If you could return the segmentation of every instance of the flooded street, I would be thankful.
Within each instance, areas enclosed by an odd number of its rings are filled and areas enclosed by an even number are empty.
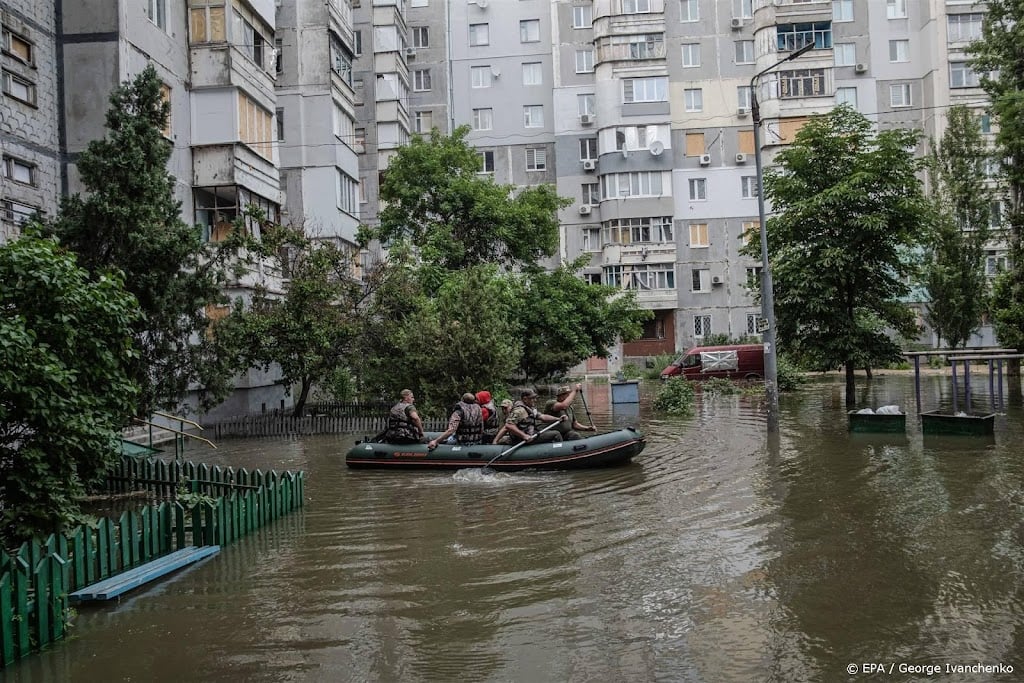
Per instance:
[[[109,606],[81,608],[71,639],[0,672],[1,681],[575,681],[829,681],[866,679],[864,663],[903,665],[888,680],[930,680],[909,666],[1012,665],[1015,674],[943,674],[946,681],[1020,680],[1024,665],[1024,418],[1020,406],[996,418],[996,437],[922,437],[918,419],[909,415],[906,436],[848,434],[841,378],[828,376],[781,400],[782,434],[769,441],[760,399],[733,395],[708,399],[688,418],[655,417],[644,400],[637,415],[610,409],[607,384],[588,387],[586,396],[598,426],[637,424],[648,437],[648,447],[631,466],[593,471],[508,474],[348,471],[342,457],[358,436],[222,442],[218,451],[194,449],[188,457],[213,464],[307,471],[306,508],[224,549],[219,555]],[[893,374],[864,385],[862,406],[895,403],[914,413],[913,379]],[[924,410],[948,401],[948,379],[926,377]]]

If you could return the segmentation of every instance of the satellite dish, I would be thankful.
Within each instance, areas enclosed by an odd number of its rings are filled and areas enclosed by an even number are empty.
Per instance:
[[[655,140],[649,146],[649,150],[652,155],[657,156],[661,155],[664,151],[664,145],[661,141]]]
[[[488,5],[488,1],[486,0],[477,0],[477,4],[478,8],[483,9],[485,9]]]
[[[497,66],[493,66],[491,69],[492,77],[496,78],[500,77],[501,73],[501,69]]]

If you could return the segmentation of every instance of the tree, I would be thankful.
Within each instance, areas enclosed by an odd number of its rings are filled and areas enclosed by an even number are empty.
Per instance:
[[[918,133],[900,128],[874,133],[870,121],[846,105],[805,123],[793,143],[776,156],[777,166],[764,174],[765,193],[775,213],[766,225],[775,285],[779,345],[822,367],[846,366],[846,403],[854,404],[854,369],[901,358],[900,347],[887,331],[908,336],[918,333],[912,312],[900,299],[909,293],[907,277],[916,274],[911,251],[920,244],[929,210],[916,174],[921,164],[912,156]],[[748,255],[759,254],[752,242],[745,250]]]
[[[310,240],[290,232],[282,241],[289,254],[287,266],[289,277],[280,296],[263,288],[257,289],[250,307],[245,309],[239,301],[232,313],[215,326],[215,337],[229,349],[241,349],[236,368],[243,369],[255,365],[279,365],[282,373],[281,382],[287,387],[298,386],[293,415],[301,416],[313,385],[331,376],[337,368],[346,366],[350,363],[362,325],[362,305],[373,289],[357,278],[351,252],[331,242]]]
[[[106,119],[109,136],[90,143],[79,159],[78,168],[88,195],[67,197],[48,230],[78,256],[78,263],[97,278],[113,267],[123,272],[126,286],[139,302],[143,315],[134,322],[133,336],[139,353],[132,357],[130,374],[141,389],[136,414],[147,414],[157,408],[174,408],[184,396],[192,382],[209,379],[204,373],[217,367],[208,356],[206,305],[223,301],[220,287],[227,282],[228,270],[225,264],[236,255],[241,235],[215,247],[203,243],[200,227],[185,224],[180,217],[180,203],[174,199],[175,180],[166,170],[173,144],[163,136],[169,106],[161,94],[161,82],[151,65],[136,78],[113,91]]]
[[[480,154],[464,141],[470,128],[463,126],[447,137],[434,128],[428,138],[413,136],[411,143],[401,148],[390,162],[380,189],[380,200],[385,207],[380,214],[380,226],[375,229],[364,229],[362,239],[375,238],[385,243],[406,240],[415,245],[422,263],[430,269],[456,270],[483,263],[508,265],[529,264],[554,254],[559,243],[557,211],[571,202],[558,197],[553,187],[546,184],[522,188],[494,183],[491,177],[480,175]],[[438,287],[442,278],[438,275],[429,282],[432,287]]]
[[[1009,232],[1009,269],[995,281],[991,311],[996,335],[1001,345],[1024,349],[1024,248],[1021,241],[1024,224],[1024,95],[1024,53],[1020,48],[1024,26],[1024,4],[1016,0],[988,0],[985,4],[985,16],[982,26],[982,36],[969,47],[972,70],[982,74],[981,85],[989,97],[996,125],[995,143],[1006,182],[1004,222]],[[1012,395],[1020,396],[1020,360],[1014,359],[1009,362],[1008,374],[1017,380],[1010,383]]]
[[[637,308],[634,293],[609,286],[586,284],[577,274],[589,257],[584,256],[574,262],[565,264],[550,272],[537,271],[526,274],[522,280],[523,293],[516,311],[523,328],[522,335],[524,347],[520,368],[528,378],[536,379],[565,373],[569,368],[591,356],[608,357],[610,346],[619,338],[627,342],[640,336],[643,322],[653,317],[650,311]]]
[[[923,282],[928,293],[927,318],[937,335],[952,347],[964,346],[981,324],[981,318],[988,306],[988,286],[984,266],[985,245],[988,239],[993,193],[986,184],[985,168],[989,158],[978,123],[970,110],[961,105],[949,109],[949,124],[938,149],[933,148],[929,165],[932,203],[935,214],[935,228],[924,271]]]
[[[107,274],[92,278],[76,265],[74,258],[51,241],[29,234],[0,247],[0,360],[0,543],[8,547],[33,534],[47,534],[74,520],[79,508],[74,500],[120,456],[118,429],[131,415],[138,388],[126,371],[126,362],[135,356],[130,330],[139,316],[137,302],[125,290],[119,276]]]

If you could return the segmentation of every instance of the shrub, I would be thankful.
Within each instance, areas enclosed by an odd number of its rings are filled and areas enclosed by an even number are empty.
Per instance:
[[[777,369],[778,391],[793,391],[806,382],[806,379],[802,370],[785,355],[779,355],[777,359]]]
[[[636,379],[641,377],[641,371],[638,366],[632,363],[628,363],[622,366],[621,375],[626,379]]]
[[[677,377],[666,381],[659,391],[653,402],[653,407],[659,411],[677,415],[692,415],[693,409],[695,390],[693,383],[687,380]]]
[[[642,373],[643,379],[660,379],[661,371],[677,358],[678,354],[675,353],[671,354],[659,354],[653,357],[650,361],[651,367],[646,368]]]

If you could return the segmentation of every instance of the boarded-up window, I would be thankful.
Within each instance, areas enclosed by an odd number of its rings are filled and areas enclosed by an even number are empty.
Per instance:
[[[704,133],[687,133],[685,137],[686,151],[686,156],[702,156],[705,152],[704,137]]]
[[[164,128],[162,130],[163,135],[167,138],[172,138],[172,127],[171,104],[171,88],[165,84],[160,85],[161,98],[168,106],[167,111],[167,115]]]
[[[222,42],[226,40],[225,27],[225,8],[221,6],[197,7],[194,1],[190,14],[191,41],[193,44],[211,42]]]
[[[752,154],[755,152],[754,139],[754,135],[753,131],[747,130],[741,130],[738,134],[738,152],[746,154]]]
[[[217,321],[226,317],[231,309],[225,305],[208,304],[205,308],[206,317],[211,321]]]
[[[239,93],[239,132],[240,140],[248,144],[255,151],[268,160],[272,159],[272,115],[243,93]]]
[[[779,142],[782,144],[788,144],[794,142],[796,135],[802,127],[808,120],[805,116],[800,118],[780,119],[779,126],[779,131],[780,138]]]

